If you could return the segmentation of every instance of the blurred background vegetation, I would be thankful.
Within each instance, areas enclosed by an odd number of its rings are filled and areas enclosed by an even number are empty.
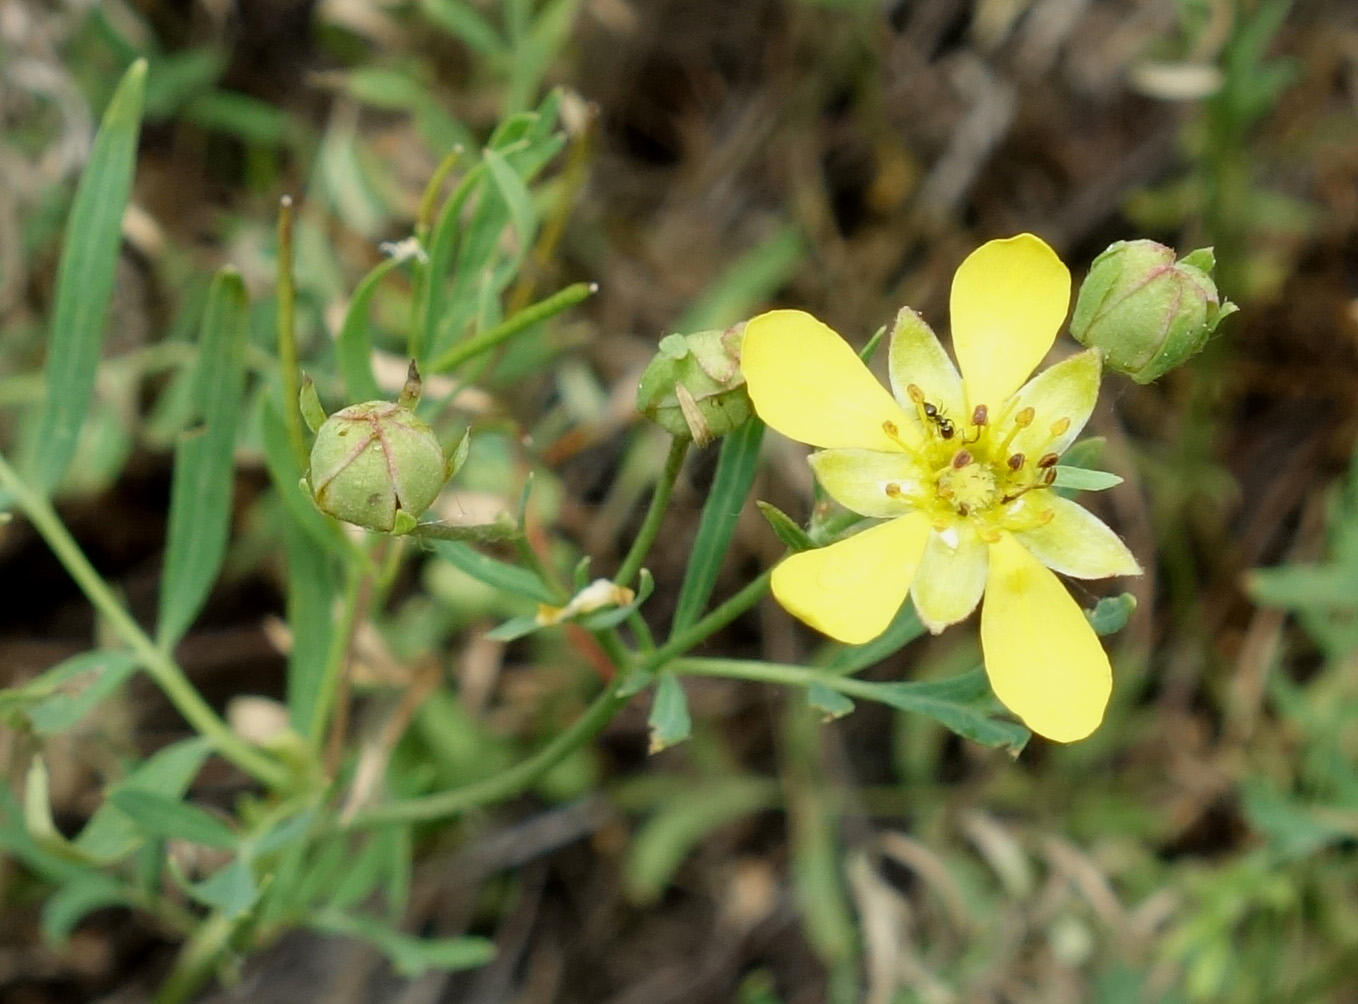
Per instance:
[[[1358,462],[1358,8],[1345,0],[132,0],[99,4],[16,1],[0,6],[0,437],[7,454],[31,450],[60,234],[100,114],[125,68],[147,57],[146,115],[94,407],[59,499],[72,532],[138,615],[151,618],[161,569],[173,445],[189,409],[185,364],[214,270],[234,264],[251,294],[255,353],[272,341],[278,197],[295,198],[299,332],[308,358],[330,354],[357,282],[412,230],[426,182],[453,148],[482,149],[506,116],[549,104],[565,135],[532,193],[532,249],[503,295],[518,307],[577,280],[599,283],[595,297],[498,354],[457,397],[486,444],[445,500],[459,511],[493,512],[533,468],[540,519],[608,569],[626,552],[666,443],[632,415],[636,378],[663,334],[729,324],[773,303],[809,309],[860,345],[904,303],[941,320],[954,267],[982,240],[1032,229],[1080,273],[1107,243],[1132,236],[1216,249],[1223,292],[1244,308],[1193,363],[1148,388],[1113,378],[1091,425],[1125,483],[1097,500],[1145,566],[1132,625],[1115,639],[1116,694],[1102,730],[1073,748],[1034,743],[1017,759],[964,742],[933,723],[873,705],[824,725],[776,688],[691,680],[692,741],[648,757],[645,704],[629,708],[598,741],[511,805],[418,833],[405,931],[492,937],[497,958],[483,969],[402,980],[376,952],[312,934],[291,934],[252,960],[219,1000],[959,1003],[1340,1002],[1358,1000]],[[561,638],[505,645],[483,631],[519,610],[450,565],[414,563],[356,641],[357,733],[375,736],[396,712],[415,716],[392,766],[427,785],[481,776],[558,729],[580,708],[589,661]],[[279,509],[259,447],[241,443],[227,573],[178,655],[212,703],[284,690],[286,581],[278,546]],[[88,913],[65,941],[43,937],[44,876],[0,857],[0,998],[19,1002],[142,1001],[165,973],[175,946],[155,924],[119,908]],[[101,625],[38,538],[19,521],[0,529],[0,686],[11,686],[90,646]],[[149,685],[137,680],[46,749],[56,825],[78,830],[121,765],[183,736],[182,722]],[[647,619],[668,622],[716,455],[691,458],[658,552]],[[817,642],[770,603],[719,635],[708,651],[805,662]],[[956,630],[888,658],[874,679],[942,676],[976,663],[974,632]],[[768,436],[756,495],[801,518],[811,481],[797,445]],[[719,590],[729,593],[777,560],[783,548],[750,506],[728,553]],[[379,350],[412,295],[399,281],[366,291]],[[196,781],[200,801],[236,799],[242,779],[221,765]],[[12,734],[0,757],[18,791],[26,759]],[[432,674],[457,684],[401,711]],[[405,372],[394,352],[377,379],[390,394]]]

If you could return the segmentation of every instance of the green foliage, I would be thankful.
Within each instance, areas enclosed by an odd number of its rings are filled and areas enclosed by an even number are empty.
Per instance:
[[[117,264],[122,219],[132,185],[146,79],[146,62],[138,62],[128,69],[108,106],[67,222],[48,343],[45,377],[48,394],[38,426],[37,442],[42,444],[31,471],[35,483],[45,493],[56,487],[76,451],[76,441],[90,406]]]
[[[222,87],[228,53],[214,44],[168,53],[134,12],[93,12],[82,40],[92,93],[113,92],[66,221],[41,376],[4,384],[0,407],[15,409],[16,441],[35,444],[22,478],[0,457],[0,491],[48,545],[96,611],[97,644],[0,694],[0,713],[22,766],[22,795],[0,788],[0,848],[47,888],[41,928],[53,944],[67,940],[91,912],[112,905],[135,911],[184,943],[157,1000],[183,1001],[291,928],[370,943],[405,977],[485,965],[494,955],[489,939],[416,935],[407,927],[416,863],[433,848],[475,838],[478,813],[526,793],[549,802],[600,789],[602,772],[587,747],[636,695],[650,688],[649,743],[693,775],[656,776],[649,792],[607,789],[616,803],[645,817],[621,860],[629,897],[657,903],[703,840],[758,813],[776,813],[790,832],[787,877],[808,943],[827,969],[831,1000],[856,1000],[864,934],[847,822],[856,811],[823,755],[827,735],[870,703],[961,738],[976,762],[1005,764],[1029,742],[1028,730],[1005,717],[973,657],[946,678],[921,659],[909,679],[867,676],[925,633],[908,603],[881,637],[861,646],[824,645],[802,665],[689,654],[756,609],[769,590],[767,570],[724,594],[739,524],[766,468],[763,424],[752,418],[726,436],[680,574],[660,584],[647,565],[672,516],[687,444],[674,444],[661,468],[654,440],[633,436],[618,482],[649,505],[613,574],[574,532],[548,447],[617,426],[602,386],[596,428],[564,407],[539,423],[477,395],[543,386],[568,399],[581,368],[561,319],[596,293],[592,281],[570,282],[560,226],[582,192],[589,126],[564,128],[574,95],[545,90],[580,0],[424,1],[387,14],[455,39],[471,58],[470,78],[496,110],[491,123],[457,119],[440,68],[419,54],[375,55],[317,81],[350,103],[410,121],[418,166],[438,165],[418,199],[346,114],[316,132],[292,109]],[[130,352],[104,344],[143,115],[161,126],[232,143],[240,187],[274,195],[284,178],[310,180],[273,229],[253,202],[224,212],[217,239],[242,259],[209,273],[177,232],[151,266],[170,303],[171,329]],[[408,534],[366,533],[321,513],[302,486],[308,449],[294,402],[304,364],[318,396],[332,406],[393,397],[391,376],[413,359],[429,379],[419,413],[449,457],[456,479]],[[134,448],[169,465],[170,489],[154,636],[71,535],[48,497],[116,478]],[[257,574],[283,594],[269,637],[287,657],[280,703],[210,705],[176,655],[222,581]],[[679,314],[681,331],[734,324],[780,294],[811,256],[805,226],[782,219]],[[780,746],[765,773],[740,768],[691,701],[708,676],[782,687]],[[1345,829],[1283,790],[1255,788],[1248,809],[1279,860],[1319,855],[1342,839]],[[191,735],[142,757],[97,714],[139,672],[185,722]],[[93,737],[100,757],[97,808],[64,833],[52,802],[58,741]],[[859,517],[817,505],[807,526],[759,501],[775,536],[794,551],[824,545],[857,528]],[[1058,484],[1075,491],[1107,488],[1121,480],[1079,464],[1058,469]],[[1182,957],[1210,958],[1225,923],[1183,934]],[[1123,628],[1134,604],[1103,600],[1090,616],[1102,634]],[[486,692],[485,665],[530,684]],[[362,260],[362,238],[410,234]],[[774,991],[751,976],[741,999],[774,1001]],[[462,495],[500,511],[461,520]],[[235,771],[223,797],[203,770]],[[104,380],[121,387],[121,409],[102,399]],[[449,676],[450,654],[481,645]],[[260,296],[258,275],[277,275],[273,296]],[[102,477],[77,478],[88,454]]]

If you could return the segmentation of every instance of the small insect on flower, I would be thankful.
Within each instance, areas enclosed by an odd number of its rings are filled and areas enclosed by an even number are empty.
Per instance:
[[[1029,233],[983,245],[965,260],[954,277],[951,295],[952,334],[961,374],[926,323],[909,308],[901,310],[892,333],[888,364],[894,397],[883,389],[846,342],[808,313],[776,310],[750,320],[740,352],[750,398],[761,419],[785,435],[820,448],[809,460],[826,493],[851,511],[884,521],[844,541],[791,555],[774,569],[771,588],[781,605],[812,626],[844,643],[864,643],[884,632],[908,594],[925,626],[936,632],[966,617],[982,602],[980,637],[994,693],[1036,733],[1065,742],[1086,737],[1100,722],[1111,691],[1111,666],[1085,615],[1052,572],[1087,579],[1140,572],[1122,541],[1091,513],[1053,491],[1059,457],[1073,443],[1093,409],[1101,376],[1099,351],[1080,352],[1027,379],[1054,342],[1070,303],[1070,274],[1048,245]]]

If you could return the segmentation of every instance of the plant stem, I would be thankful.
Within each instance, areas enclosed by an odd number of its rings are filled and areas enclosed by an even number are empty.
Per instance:
[[[426,821],[456,814],[479,805],[500,800],[523,791],[564,757],[598,734],[635,693],[628,687],[615,684],[602,691],[580,718],[531,757],[485,780],[448,791],[379,805],[357,812],[347,826],[352,827],[376,826],[396,822]],[[628,672],[620,644],[612,632],[599,632],[594,635],[624,675],[623,683],[641,674],[649,676],[681,652],[697,644],[759,602],[767,590],[771,573],[766,572],[690,627],[650,653]],[[684,660],[701,663],[718,660]],[[740,666],[739,660],[728,660]]]
[[[194,934],[181,948],[173,968],[152,999],[151,1004],[179,1004],[192,998],[209,980],[235,928],[235,923],[218,911],[204,919]]]
[[[4,458],[0,455],[0,486],[11,492],[29,520],[88,599],[117,635],[138,657],[147,673],[188,723],[201,735],[209,740],[220,755],[270,788],[279,789],[289,785],[291,775],[287,769],[237,736],[204,700],[173,658],[151,640],[116,598],[111,588],[92,566],[49,502],[32,491],[20,478]]]
[[[348,825],[352,827],[368,827],[392,823],[413,822],[451,816],[479,805],[503,800],[523,791],[562,759],[600,732],[629,698],[619,695],[616,687],[609,687],[601,692],[578,719],[534,754],[510,768],[484,780],[445,792],[380,805],[358,811]]]
[[[577,282],[520,311],[499,324],[451,347],[430,364],[430,373],[445,373],[487,351],[536,324],[582,302],[598,290],[596,283]]]
[[[333,631],[322,677],[318,688],[308,741],[314,755],[320,754],[336,703],[359,615],[371,586],[371,572],[366,563],[351,565],[348,569],[338,622],[333,625]]]
[[[617,585],[626,586],[638,573],[657,535],[690,442],[687,438],[676,437],[671,440],[669,452],[662,472],[654,490],[649,507],[642,524],[614,579]]]
[[[290,443],[301,468],[305,470],[308,465],[308,453],[306,449],[299,404],[300,382],[300,370],[296,339],[295,320],[295,289],[293,275],[294,248],[293,235],[293,205],[291,197],[285,196],[281,199],[277,229],[278,253],[276,278],[278,355],[283,397],[282,408]]]
[[[835,675],[825,671],[796,665],[736,659],[684,657],[672,659],[666,668],[680,675],[720,677],[806,688],[817,683],[846,695],[871,700],[877,697],[877,684],[852,677]]]
[[[642,671],[651,671],[662,666],[679,654],[695,646],[757,604],[767,592],[772,571],[766,571],[719,605],[693,625],[675,634],[646,658],[638,669]]]

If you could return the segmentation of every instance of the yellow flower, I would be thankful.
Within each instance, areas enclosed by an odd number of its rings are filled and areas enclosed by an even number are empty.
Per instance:
[[[811,315],[795,310],[772,310],[747,323],[741,363],[755,410],[768,425],[794,439],[822,448],[809,459],[828,494],[850,510],[887,521],[828,547],[794,554],[775,567],[771,588],[781,604],[806,623],[845,643],[867,642],[886,629],[909,593],[922,622],[934,633],[968,616],[982,599],[981,638],[989,680],[997,697],[1036,733],[1064,743],[1087,737],[1101,721],[1112,688],[1109,660],[1082,611],[1051,571],[1082,579],[1140,573],[1136,561],[1119,538],[1099,518],[1051,490],[1057,460],[1082,430],[1095,404],[1102,367],[1097,349],[1075,355],[1026,380],[1050,348],[1069,308],[1070,274],[1049,246],[1028,233],[977,248],[958,268],[951,291],[952,338],[962,377],[924,320],[903,308],[891,337],[889,369],[894,398],[876,380],[845,341]]]

